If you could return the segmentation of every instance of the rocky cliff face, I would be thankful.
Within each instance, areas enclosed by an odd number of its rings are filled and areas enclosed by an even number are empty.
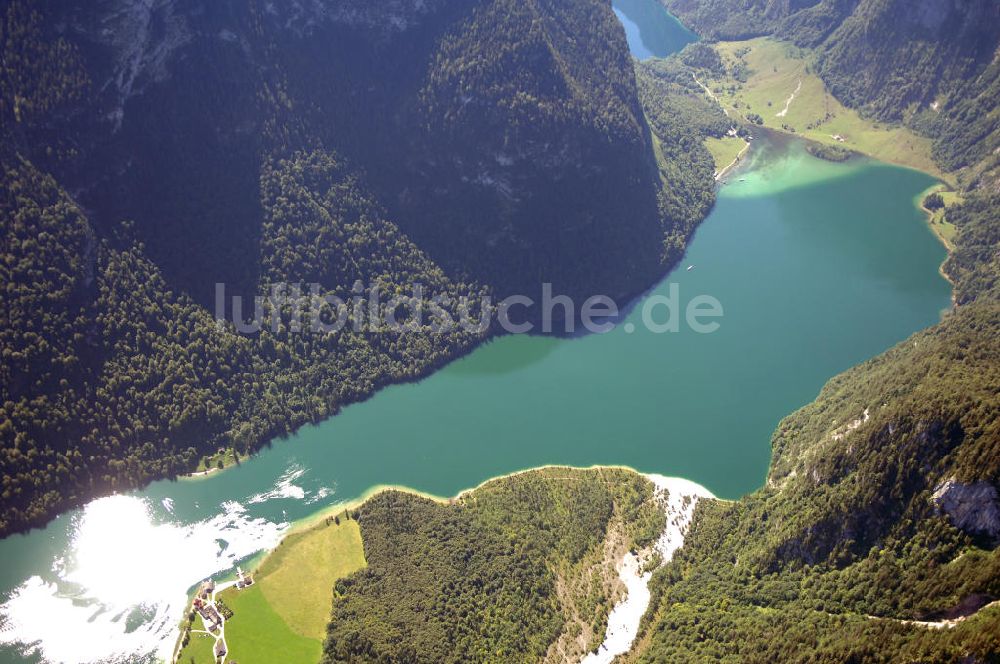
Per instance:
[[[271,4],[266,9],[284,25],[301,29],[321,29],[323,24],[328,22],[345,24],[355,28],[369,29],[388,35],[417,28],[420,23],[446,5],[451,0],[386,0],[378,3],[367,0],[343,0],[339,2],[325,2],[321,0],[306,0],[287,3]]]
[[[983,535],[994,540],[1000,538],[1000,501],[996,487],[987,482],[963,483],[950,479],[936,486],[932,499],[935,506],[949,518],[953,525],[971,535]]]

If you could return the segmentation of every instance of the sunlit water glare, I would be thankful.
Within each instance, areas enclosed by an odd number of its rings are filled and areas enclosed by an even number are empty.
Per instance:
[[[277,545],[288,524],[250,517],[239,501],[224,502],[215,517],[188,525],[156,521],[148,499],[131,496],[112,496],[91,502],[77,517],[67,555],[54,561],[52,572],[58,582],[47,581],[36,575],[26,580],[1,607],[0,643],[23,644],[23,655],[39,655],[50,661],[81,662],[151,659],[169,660],[190,587],[202,579],[233,568],[237,561]],[[260,501],[295,491],[285,474],[270,493],[253,497]]]

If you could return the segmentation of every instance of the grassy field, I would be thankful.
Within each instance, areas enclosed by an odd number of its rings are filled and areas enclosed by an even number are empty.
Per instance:
[[[731,77],[706,82],[725,107],[742,115],[758,114],[766,127],[793,132],[818,142],[845,147],[884,161],[918,169],[942,179],[947,179],[930,158],[930,140],[901,127],[880,125],[861,118],[856,111],[844,107],[826,89],[821,79],[811,70],[809,53],[793,46],[766,38],[740,42],[720,42],[716,47],[731,73],[731,66],[742,61],[748,73],[746,83]],[[839,141],[833,136],[840,136],[843,140]]]
[[[705,144],[713,158],[716,172],[720,171],[731,165],[747,144],[740,138],[731,136],[727,136],[722,138],[709,137],[705,139]]]
[[[314,664],[319,660],[331,609],[334,582],[366,566],[358,523],[340,516],[338,525],[332,516],[307,529],[290,534],[261,564],[254,575],[255,585],[242,591],[230,587],[218,597],[234,611],[234,617],[226,622],[226,639],[231,653],[226,660],[249,664],[270,664],[277,662],[292,664]],[[194,634],[179,658],[181,664],[212,662],[212,647],[214,640]]]
[[[727,136],[722,138],[708,137],[704,139],[705,146],[709,151],[713,159],[716,173],[731,165],[737,157],[746,146],[746,142],[741,138],[733,136]],[[651,133],[654,149],[654,154],[660,169],[661,179],[666,168],[665,159],[662,153],[660,140],[655,133]]]
[[[322,523],[308,530],[290,535],[262,564],[258,572],[259,587],[270,604],[293,631],[301,636],[323,640],[329,618],[333,586],[336,580],[347,576],[365,566],[364,551],[359,527],[355,521],[342,518],[340,525]]]
[[[180,664],[214,664],[215,660],[213,650],[215,642],[215,638],[206,634],[192,633],[188,645],[184,650],[179,660]]]
[[[226,640],[230,650],[227,660],[246,664],[272,664],[278,662],[285,664],[316,664],[322,655],[322,639],[308,638],[294,632],[274,609],[260,586],[255,586],[239,592],[233,588],[223,592],[220,597],[233,611],[234,615],[226,624]]]

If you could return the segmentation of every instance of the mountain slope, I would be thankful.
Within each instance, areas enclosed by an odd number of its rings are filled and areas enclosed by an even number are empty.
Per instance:
[[[74,106],[72,117],[52,129],[82,145],[81,157],[53,167],[60,181],[79,195],[99,226],[129,217],[168,277],[202,303],[210,304],[215,280],[251,289],[258,274],[252,260],[260,238],[259,169],[268,156],[320,146],[339,154],[360,172],[392,219],[454,277],[491,284],[501,294],[537,289],[540,280],[583,293],[634,294],[661,270],[653,247],[663,230],[655,201],[658,184],[647,131],[638,106],[631,62],[612,12],[595,0],[567,3],[509,1],[402,3],[360,13],[351,2],[283,7],[222,1],[200,11],[174,1],[152,6],[117,0],[96,17],[67,3],[53,3],[44,19],[76,44],[93,84],[88,103]],[[173,256],[183,250],[187,259],[181,267]],[[134,42],[123,36],[125,29],[138,32]]]
[[[682,243],[706,208],[710,177],[679,163],[675,199],[697,198],[697,206],[667,208],[652,139],[644,118],[622,29],[603,1],[411,0],[295,3],[104,0],[12,0],[0,9],[0,147],[4,309],[0,403],[2,502],[0,534],[41,524],[60,510],[101,494],[188,471],[230,449],[242,455],[396,381],[414,380],[469,349],[493,332],[488,328],[432,333],[435,320],[425,318],[419,334],[382,333],[349,314],[340,333],[296,329],[291,304],[257,308],[263,330],[247,333],[215,322],[213,313],[236,314],[231,300],[215,313],[217,284],[244,298],[240,319],[252,324],[252,299],[288,282],[323,297],[349,299],[357,283],[399,296],[421,284],[426,298],[447,297],[444,314],[458,321],[470,299],[469,319],[478,320],[480,296],[521,292],[537,297],[544,280],[568,295],[627,297],[648,287],[676,256],[664,248]]]

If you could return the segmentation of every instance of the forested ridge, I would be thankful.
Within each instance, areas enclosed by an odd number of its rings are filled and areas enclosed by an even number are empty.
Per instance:
[[[653,499],[653,483],[633,471],[609,468],[586,470],[547,468],[494,480],[445,504],[397,491],[383,492],[363,503],[356,515],[362,531],[368,567],[337,584],[323,662],[372,661],[399,662],[539,661],[549,655],[552,661],[563,661],[563,657],[549,650],[561,634],[568,633],[571,643],[584,627],[567,618],[573,615],[602,640],[616,580],[615,561],[605,556],[605,541],[612,531],[627,547],[642,548],[656,539],[663,527],[663,512]],[[575,651],[578,656],[597,644]]]
[[[355,0],[315,5],[217,1],[195,10],[184,3],[119,0],[97,7],[71,0],[12,0],[0,8],[0,217],[3,233],[0,399],[0,535],[43,524],[55,514],[91,498],[193,470],[221,450],[245,454],[395,382],[415,379],[474,347],[493,330],[399,334],[346,328],[333,335],[291,329],[292,309],[264,307],[262,332],[246,336],[214,321],[215,283],[244,298],[243,319],[251,319],[251,299],[282,283],[319,284],[321,294],[347,299],[358,282],[390,296],[408,293],[419,282],[428,296],[447,295],[451,317],[460,319],[459,301],[523,291],[536,297],[544,280],[566,295],[632,296],[664,273],[713,199],[708,154],[679,149],[691,133],[682,122],[650,132],[622,30],[608,6],[596,0],[502,0],[399,2],[378,6]]]

